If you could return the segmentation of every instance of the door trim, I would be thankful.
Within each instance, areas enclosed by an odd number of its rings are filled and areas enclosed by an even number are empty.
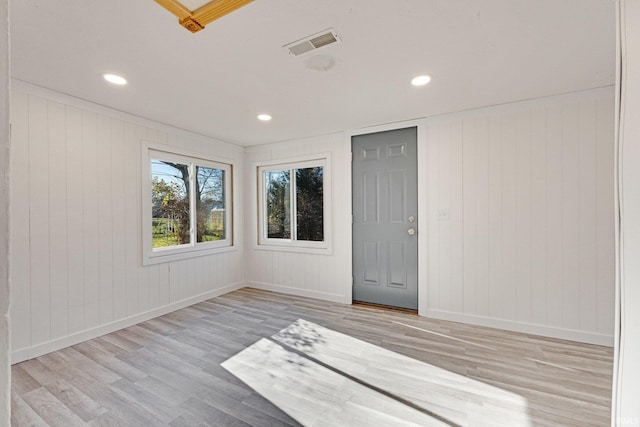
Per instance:
[[[347,205],[351,207],[353,198],[352,189],[352,137],[355,136],[413,127],[417,127],[417,161],[418,173],[417,177],[418,207],[418,223],[420,227],[418,233],[418,315],[427,316],[427,259],[428,203],[427,172],[426,168],[427,162],[427,129],[426,124],[428,119],[418,119],[387,124],[352,130],[345,132],[345,144],[348,154],[345,158],[345,170],[350,171],[346,174],[347,180],[344,184],[344,195]],[[350,230],[344,238],[348,253],[347,273],[344,290],[345,304],[353,304],[353,289],[352,284],[353,270],[352,207],[341,219],[346,230]]]

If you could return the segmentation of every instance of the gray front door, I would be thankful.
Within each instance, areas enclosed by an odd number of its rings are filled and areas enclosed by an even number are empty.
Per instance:
[[[417,309],[417,166],[417,128],[408,128],[352,137],[353,251],[353,273],[354,277],[353,300],[411,309]]]

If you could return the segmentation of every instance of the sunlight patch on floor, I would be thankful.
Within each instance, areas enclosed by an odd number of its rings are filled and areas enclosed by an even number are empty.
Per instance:
[[[224,362],[223,367],[302,424],[308,426],[364,425],[405,426],[455,426],[480,425],[529,426],[526,399],[518,395],[385,349],[300,319],[268,339],[262,339]]]

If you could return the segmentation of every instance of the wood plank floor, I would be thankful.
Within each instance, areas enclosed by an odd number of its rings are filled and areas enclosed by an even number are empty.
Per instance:
[[[300,318],[471,380],[523,397],[527,404],[526,417],[512,417],[516,425],[545,426],[606,426],[609,421],[613,352],[611,348],[576,343],[443,321],[424,319],[411,314],[361,306],[350,306],[250,289],[243,289],[69,348],[14,365],[12,369],[12,426],[103,426],[295,426],[299,423],[219,365],[263,338],[270,338]],[[450,394],[442,405],[452,408],[467,404],[460,394]],[[461,425],[497,425],[486,420],[470,419]],[[505,418],[511,417],[509,403],[503,407]]]

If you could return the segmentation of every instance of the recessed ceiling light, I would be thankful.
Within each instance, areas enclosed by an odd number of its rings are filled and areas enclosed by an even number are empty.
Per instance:
[[[269,121],[273,118],[270,115],[266,114],[260,114],[256,117],[260,120],[263,121]]]
[[[127,84],[127,80],[121,76],[114,74],[106,73],[102,75],[104,79],[109,82],[116,85],[125,85]]]
[[[430,82],[431,78],[430,76],[426,75],[421,75],[416,77],[411,80],[411,84],[415,86],[421,86],[425,85]]]

